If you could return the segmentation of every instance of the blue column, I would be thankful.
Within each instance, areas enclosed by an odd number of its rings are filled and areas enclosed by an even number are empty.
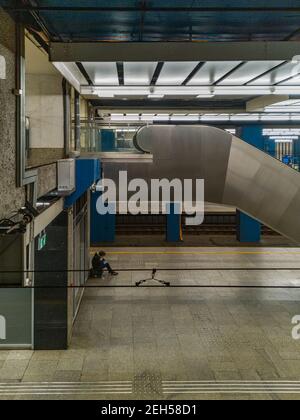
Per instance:
[[[95,245],[100,243],[111,242],[115,242],[116,222],[116,215],[112,214],[100,215],[97,211],[96,205],[98,199],[102,193],[97,191],[96,193],[92,193],[91,198],[91,243]]]
[[[237,238],[239,242],[244,243],[255,243],[260,242],[261,238],[261,223],[247,215],[239,211],[237,213]],[[263,127],[260,125],[250,125],[242,128],[241,133],[241,137],[244,141],[253,146],[263,151],[264,151],[264,144],[265,140],[263,134]]]
[[[101,130],[101,150],[104,152],[110,152],[115,150],[116,148],[116,139],[115,132],[112,130]]]
[[[181,218],[181,215],[179,211],[179,204],[177,203],[170,203],[167,207],[167,231],[166,238],[167,242],[180,242],[182,239]]]
[[[245,214],[243,212],[237,211],[237,238],[239,242],[244,243],[255,243],[260,242],[261,236],[261,225],[259,222]]]

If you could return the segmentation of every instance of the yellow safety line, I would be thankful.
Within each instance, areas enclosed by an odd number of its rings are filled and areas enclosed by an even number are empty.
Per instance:
[[[300,255],[300,251],[298,252],[280,252],[258,251],[188,251],[130,251],[108,251],[106,252],[112,255]],[[97,250],[99,248],[91,248],[91,251]]]

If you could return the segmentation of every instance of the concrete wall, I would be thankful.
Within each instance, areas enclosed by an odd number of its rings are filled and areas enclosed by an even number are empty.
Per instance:
[[[63,108],[62,83],[62,77],[59,75],[48,75],[26,74],[26,114],[30,119],[30,149],[29,162],[30,166],[52,162],[63,157],[64,149],[64,131]]]
[[[0,204],[0,218],[6,217],[13,211],[19,208],[23,205],[25,200],[24,189],[16,188],[16,102],[15,97],[12,91],[15,87],[15,25],[11,18],[0,8],[0,55],[4,56],[6,61],[6,80],[0,80],[0,195],[1,199]]]
[[[38,198],[43,196],[50,192],[51,191],[57,188],[57,167],[56,162],[55,164],[51,164],[46,166],[39,167],[38,170],[37,194]]]
[[[26,114],[30,119],[30,151],[27,164],[28,167],[42,165],[53,162],[64,157],[64,131],[63,108],[62,76],[50,62],[46,53],[42,50],[31,40],[26,37],[25,44],[26,72]]]

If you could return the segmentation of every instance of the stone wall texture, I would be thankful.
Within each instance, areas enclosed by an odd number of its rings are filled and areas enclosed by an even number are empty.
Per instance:
[[[56,163],[51,165],[43,166],[38,168],[38,174],[37,197],[41,197],[45,195],[53,190],[57,188],[57,167]]]
[[[16,188],[16,102],[14,94],[12,92],[15,87],[15,25],[11,18],[0,8],[0,55],[4,56],[6,63],[6,80],[0,80],[0,219],[9,216],[11,212],[15,211],[23,205],[25,200],[25,193],[23,188]]]

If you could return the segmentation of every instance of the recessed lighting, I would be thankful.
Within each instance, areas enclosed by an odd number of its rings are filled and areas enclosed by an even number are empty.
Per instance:
[[[161,94],[149,94],[148,97],[150,99],[160,99],[164,98],[165,95]]]
[[[198,100],[199,99],[204,98],[212,98],[216,95],[214,94],[199,94],[201,95],[197,95]]]
[[[300,63],[300,55],[297,55],[293,57],[291,62],[293,63],[291,64],[296,64]]]
[[[114,94],[106,93],[98,93],[98,97],[104,99],[111,99],[115,97],[115,95]]]

